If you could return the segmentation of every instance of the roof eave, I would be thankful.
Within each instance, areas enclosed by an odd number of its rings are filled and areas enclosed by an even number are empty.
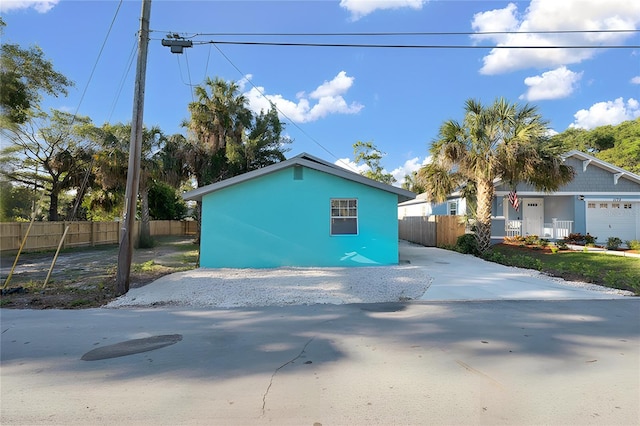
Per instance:
[[[239,175],[216,183],[201,187],[183,194],[184,200],[190,200],[201,201],[203,196],[208,194],[239,183],[260,177],[293,166],[298,165],[321,171],[326,173],[388,192],[396,194],[399,202],[410,200],[415,198],[416,194],[410,191],[379,182],[325,161],[305,153],[303,153],[287,160],[256,170]]]

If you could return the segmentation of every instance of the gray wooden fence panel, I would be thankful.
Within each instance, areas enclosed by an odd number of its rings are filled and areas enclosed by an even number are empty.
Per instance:
[[[435,247],[437,240],[437,225],[433,216],[424,217],[406,217],[399,220],[399,238],[411,242],[430,247]]]

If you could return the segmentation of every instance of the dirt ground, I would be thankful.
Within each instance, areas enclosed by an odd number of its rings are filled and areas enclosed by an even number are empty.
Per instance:
[[[0,298],[0,307],[5,308],[38,309],[75,309],[101,306],[116,297],[115,286],[115,277],[117,269],[118,245],[67,249],[60,252],[46,287],[44,282],[51,266],[55,252],[22,253],[9,282],[5,285],[15,259],[16,253],[3,253],[0,257],[0,276],[3,288]],[[130,278],[130,287],[133,288],[145,285],[164,275],[195,268],[198,252],[193,237],[157,237],[155,247],[148,249],[134,249]]]

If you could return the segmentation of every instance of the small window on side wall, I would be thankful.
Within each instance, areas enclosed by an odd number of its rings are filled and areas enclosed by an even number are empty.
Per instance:
[[[453,202],[448,202],[448,215],[450,215],[454,216],[458,214],[458,203],[455,201],[451,201]]]
[[[358,235],[357,199],[331,199],[331,227],[330,231],[331,235]]]

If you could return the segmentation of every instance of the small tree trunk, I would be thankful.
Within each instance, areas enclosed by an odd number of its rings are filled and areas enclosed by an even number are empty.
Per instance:
[[[59,192],[54,184],[52,188],[50,195],[50,203],[48,216],[48,220],[52,222],[59,220],[58,211]]]

